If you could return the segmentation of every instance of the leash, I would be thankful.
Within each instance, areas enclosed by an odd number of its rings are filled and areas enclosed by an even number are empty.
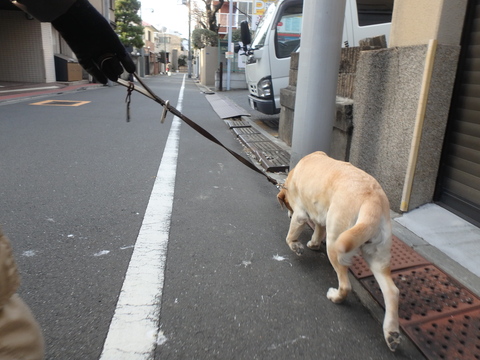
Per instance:
[[[134,90],[150,98],[161,105],[163,109],[161,117],[161,123],[163,123],[168,111],[179,118],[200,134],[209,140],[222,147],[243,164],[252,170],[266,177],[269,182],[277,186],[278,186],[278,181],[259,169],[253,164],[242,156],[224,145],[210,133],[170,104],[168,100],[165,101],[155,94],[140,78],[135,72],[134,75],[143,88],[136,87],[134,83],[120,79],[116,81],[121,85],[127,87],[127,95],[126,99],[127,107],[127,122],[130,122],[130,109],[131,95]]]

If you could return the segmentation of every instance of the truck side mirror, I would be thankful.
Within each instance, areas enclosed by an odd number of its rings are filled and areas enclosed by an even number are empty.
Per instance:
[[[234,52],[238,54],[242,47],[239,43],[238,43],[234,45]]]
[[[241,34],[241,41],[243,42],[244,46],[251,44],[251,36],[250,31],[247,20],[243,20],[240,24]]]

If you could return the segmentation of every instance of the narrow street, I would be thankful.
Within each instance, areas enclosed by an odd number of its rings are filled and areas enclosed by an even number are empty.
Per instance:
[[[299,258],[284,243],[290,221],[276,200],[277,189],[263,177],[248,169],[220,147],[210,142],[169,114],[164,124],[160,123],[161,106],[138,94],[132,96],[130,122],[126,122],[125,87],[115,86],[27,100],[0,106],[0,203],[0,224],[12,242],[22,277],[20,294],[29,305],[43,328],[47,347],[47,359],[101,359],[119,359],[419,359],[421,355],[407,347],[390,352],[384,342],[381,326],[352,292],[341,306],[333,304],[325,296],[329,288],[338,286],[336,276],[324,252],[307,251]],[[180,100],[183,112],[204,127],[227,146],[241,153],[243,148],[213,109],[193,79],[184,79],[183,73],[168,77],[149,78],[146,83],[160,96],[178,107]],[[138,305],[139,319],[121,320],[123,288],[152,311],[147,321]],[[141,274],[152,274],[159,285],[156,289],[140,281],[128,288],[131,271]],[[118,344],[134,347],[138,340],[151,344],[151,349],[135,350],[120,357],[112,357]],[[77,106],[30,105],[45,100],[87,102]],[[145,232],[160,242],[144,248]],[[113,329],[119,324],[129,337],[123,339]],[[153,333],[141,327],[144,322],[156,325]],[[312,233],[305,229],[302,240],[307,241]]]

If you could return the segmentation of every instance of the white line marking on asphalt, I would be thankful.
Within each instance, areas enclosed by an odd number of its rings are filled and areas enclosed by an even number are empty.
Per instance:
[[[45,87],[40,87],[28,88],[16,89],[4,90],[0,91],[0,93],[17,92],[32,91],[47,90],[51,89],[55,89],[60,88],[57,86],[49,86]]]
[[[100,359],[105,360],[137,359],[141,360],[153,358],[153,352],[158,341],[160,308],[164,281],[164,274],[169,233],[172,213],[180,131],[180,121],[179,117],[174,117],[158,171],[156,179],[139,234],[135,245],[123,285]],[[177,108],[181,112],[185,83],[184,76],[179,96]]]

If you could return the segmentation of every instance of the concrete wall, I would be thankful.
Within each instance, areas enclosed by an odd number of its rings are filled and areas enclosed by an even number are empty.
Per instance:
[[[401,203],[416,117],[418,108],[428,43],[432,39],[436,39],[438,43],[431,83],[428,93],[428,101],[411,196],[408,200],[408,210],[432,201],[438,173],[439,165],[460,49],[459,45],[464,22],[467,0],[403,0],[395,2],[389,45],[391,49],[369,52],[363,52],[358,63],[355,86],[354,128],[350,156],[351,162],[375,176],[384,188],[390,200],[392,209],[399,212]]]
[[[393,210],[399,211],[410,151],[425,64],[427,45],[414,46],[373,51],[362,52],[357,67],[354,98],[355,102],[353,122],[354,127],[349,161],[374,176],[384,188],[388,196]],[[439,45],[436,53],[422,136],[409,210],[432,201],[441,153],[460,47],[447,45]]]
[[[200,81],[202,85],[207,86],[215,86],[215,74],[218,67],[218,47],[205,46],[207,47],[201,49],[200,54]]]
[[[238,89],[247,89],[247,85],[245,75],[245,73],[231,72],[230,75],[230,88],[231,90]],[[222,78],[222,89],[219,89],[220,81],[219,77],[221,72],[217,71],[216,70],[215,79],[215,89],[220,91],[228,89],[227,88],[227,73],[223,71]]]
[[[391,47],[427,44],[430,39],[437,39],[440,44],[449,45],[459,45],[465,16],[465,12],[468,0],[403,0],[399,1],[395,1],[389,47]]]

